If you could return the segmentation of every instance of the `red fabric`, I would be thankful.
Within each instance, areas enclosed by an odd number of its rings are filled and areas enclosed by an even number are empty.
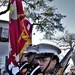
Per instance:
[[[9,29],[9,33],[10,37],[9,35],[10,40],[11,52],[10,50],[9,55],[8,62],[11,63],[11,62],[15,65],[17,65],[17,63],[15,59],[16,59],[16,57],[22,53],[27,45],[31,43],[31,36],[30,36],[32,32],[32,27],[31,23],[27,20],[25,19],[26,15],[25,17],[22,6],[22,1],[20,0],[10,0],[11,5],[14,5],[15,2],[16,4],[17,9],[14,8],[16,11],[17,16],[16,14],[17,20],[15,17],[13,20],[12,16],[13,18],[12,14],[15,15],[13,11],[11,15],[10,13],[10,20]],[[30,27],[28,31],[27,26],[30,25]],[[24,37],[28,36],[27,37],[27,38]]]

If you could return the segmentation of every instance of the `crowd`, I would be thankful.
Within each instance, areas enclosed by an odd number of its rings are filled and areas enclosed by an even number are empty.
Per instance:
[[[56,72],[55,74],[58,64],[59,66],[59,57],[58,56],[61,52],[61,50],[57,47],[51,44],[43,43],[41,43],[37,45],[31,45],[27,46],[23,54],[22,53],[22,58],[21,56],[19,63],[18,61],[18,66],[14,67],[16,66],[12,67],[11,66],[13,65],[11,63],[8,67],[8,69],[8,73],[10,74],[2,74],[5,75],[56,75]],[[9,70],[10,67],[12,68],[10,69]],[[71,74],[74,75],[75,75],[75,74]],[[66,75],[68,75],[67,73]]]
[[[19,62],[17,67],[12,67],[9,71],[9,66],[13,66],[11,64],[8,66],[9,74],[12,75],[54,75],[55,68],[56,68],[59,63],[59,57],[58,56],[61,52],[61,50],[57,47],[53,45],[44,43],[40,43],[42,44],[35,45],[31,45],[27,46],[27,47],[24,52],[20,60],[20,62]]]

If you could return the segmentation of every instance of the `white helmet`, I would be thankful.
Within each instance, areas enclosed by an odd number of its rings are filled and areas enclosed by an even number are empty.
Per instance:
[[[32,54],[36,53],[37,55],[38,51],[38,46],[36,45],[28,45],[25,50],[24,53],[28,53],[26,54],[32,53]]]
[[[38,54],[42,55],[37,57],[45,57],[50,55],[50,53],[58,56],[61,52],[61,50],[57,47],[53,45],[44,43],[40,43],[42,44],[38,44],[39,50]]]

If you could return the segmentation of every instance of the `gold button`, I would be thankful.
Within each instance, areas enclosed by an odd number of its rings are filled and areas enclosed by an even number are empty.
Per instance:
[[[27,74],[30,73],[28,70]]]
[[[31,67],[30,70],[31,72]]]
[[[34,65],[31,66],[34,67]]]

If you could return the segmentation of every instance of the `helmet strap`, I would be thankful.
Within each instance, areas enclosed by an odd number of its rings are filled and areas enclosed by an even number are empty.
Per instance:
[[[43,74],[45,74],[45,72],[49,66],[52,60],[53,60],[54,54],[53,54],[48,64],[45,69],[44,68]]]
[[[32,64],[35,58],[35,54],[32,60],[29,64],[30,66]]]

